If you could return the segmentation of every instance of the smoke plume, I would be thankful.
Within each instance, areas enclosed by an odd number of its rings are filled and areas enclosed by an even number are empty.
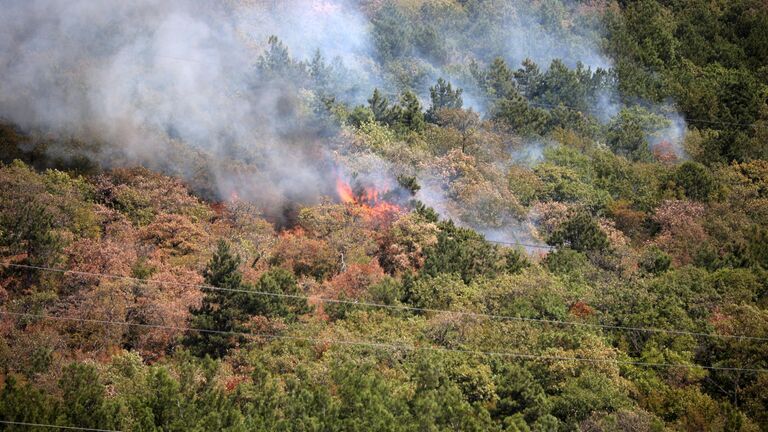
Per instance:
[[[30,0],[7,2],[0,17],[0,117],[23,128],[98,144],[88,147],[86,155],[106,166],[139,164],[183,177],[196,188],[219,199],[235,196],[257,202],[267,214],[279,215],[287,204],[313,203],[333,193],[341,140],[334,125],[317,115],[326,95],[350,104],[363,103],[375,86],[392,95],[403,88],[402,73],[383,69],[381,44],[372,31],[386,16],[382,2],[343,0],[70,0]],[[442,76],[465,88],[465,104],[482,109],[481,96],[473,92],[466,66],[473,59],[486,63],[501,55],[513,68],[529,57],[544,67],[556,57],[573,66],[579,61],[593,68],[612,66],[598,48],[599,29],[594,23],[556,24],[557,32],[551,32],[552,24],[522,1],[488,0],[465,10],[457,2],[443,20],[433,20],[428,39],[439,45],[446,55],[440,59],[419,46],[397,54],[403,70],[415,63],[419,78],[411,82],[425,101],[429,84]],[[496,18],[481,29],[472,20],[481,12]],[[422,12],[445,4],[423,2]],[[67,157],[68,148],[52,148],[51,152]],[[606,110],[616,112],[615,107],[605,99]],[[440,202],[428,202],[440,210]]]

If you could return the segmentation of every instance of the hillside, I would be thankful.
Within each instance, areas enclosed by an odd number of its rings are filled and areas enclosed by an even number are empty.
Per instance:
[[[0,37],[0,355],[0,430],[209,431],[359,431],[768,431],[768,49],[768,6],[761,0],[681,1],[352,0],[108,2],[33,0],[11,4],[0,22],[8,31]]]

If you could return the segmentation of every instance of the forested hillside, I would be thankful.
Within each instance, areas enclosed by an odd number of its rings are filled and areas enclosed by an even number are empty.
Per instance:
[[[768,3],[762,0],[520,1],[516,0],[138,1],[134,2],[30,0],[9,5],[0,26],[0,125],[0,430],[41,431],[63,426],[83,430],[130,431],[768,431]]]

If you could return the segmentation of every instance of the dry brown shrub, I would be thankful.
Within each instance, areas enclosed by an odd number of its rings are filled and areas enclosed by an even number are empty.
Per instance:
[[[360,298],[367,290],[371,286],[381,281],[385,277],[384,272],[375,259],[366,264],[360,264],[356,263],[348,265],[345,271],[337,275],[325,284],[326,291],[325,295],[334,297],[343,296],[349,298]]]
[[[424,251],[437,243],[437,224],[426,221],[416,214],[410,213],[400,218],[391,225],[380,238],[380,254],[379,261],[386,271],[392,274],[396,274],[408,271],[416,271],[423,266],[425,258]]]
[[[308,237],[301,229],[283,232],[279,237],[278,241],[273,250],[270,262],[274,265],[279,265],[291,270],[298,276],[311,276],[321,280],[333,275],[340,269],[341,257],[323,240]]]
[[[208,236],[201,226],[183,215],[169,214],[161,214],[150,224],[142,230],[141,234],[142,240],[156,247],[155,253],[161,255],[177,256],[188,255],[202,250],[204,244],[208,244]]]
[[[702,224],[705,213],[705,208],[703,204],[691,201],[673,200],[664,201],[656,210],[653,218],[661,227],[661,232],[652,242],[672,257],[673,264],[677,266],[693,263],[695,249],[709,239]]]

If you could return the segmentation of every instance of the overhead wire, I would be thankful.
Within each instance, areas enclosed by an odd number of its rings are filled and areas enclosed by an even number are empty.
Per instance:
[[[68,426],[39,423],[26,422],[6,420],[0,420],[0,424],[33,427],[41,427],[58,429],[63,430],[76,430],[92,432],[122,432],[118,430],[93,428],[88,427]]]
[[[338,345],[355,346],[389,350],[446,352],[499,357],[515,358],[523,360],[542,361],[570,361],[590,363],[601,363],[645,367],[657,367],[695,369],[743,372],[768,373],[768,369],[759,368],[711,366],[695,364],[670,363],[637,361],[602,358],[531,354],[505,351],[484,351],[480,350],[424,346],[393,343],[299,336],[219,330],[189,327],[104,320],[3,311],[0,310],[0,315],[63,321],[68,321],[128,327],[150,328],[175,331],[269,339],[278,340],[288,340]]]
[[[368,307],[424,313],[449,314],[457,316],[462,316],[510,321],[517,321],[554,325],[593,328],[650,333],[661,333],[685,336],[730,339],[768,342],[768,337],[740,335],[727,335],[671,329],[588,323],[538,318],[534,318],[466,311],[461,311],[388,304],[371,302],[328,298],[254,290],[219,287],[211,285],[182,282],[143,279],[134,277],[40,266],[10,263],[0,261],[0,265],[16,268],[46,271],[65,274],[66,273],[83,276],[100,277],[117,280],[123,280],[140,283],[189,287],[204,290],[216,291],[304,300],[310,302],[316,302],[349,305],[359,307]]]

